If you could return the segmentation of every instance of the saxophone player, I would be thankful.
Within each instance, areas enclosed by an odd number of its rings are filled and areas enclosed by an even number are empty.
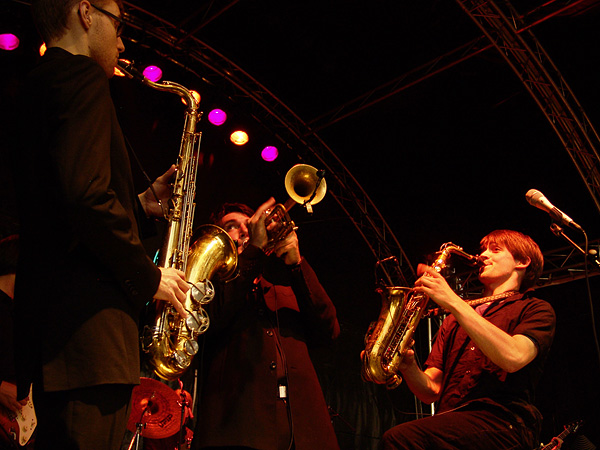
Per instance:
[[[553,339],[555,327],[555,313],[548,303],[533,296],[532,291],[543,267],[543,256],[537,244],[528,236],[513,230],[496,230],[481,239],[481,266],[478,274],[485,290],[484,295],[495,299],[474,309],[454,293],[444,278],[431,267],[419,265],[420,277],[415,284],[414,290],[425,294],[450,313],[441,326],[430,354],[422,371],[416,363],[413,350],[409,350],[400,366],[400,371],[410,390],[425,403],[437,402],[437,413],[433,416],[397,425],[383,434],[380,449],[462,449],[529,449],[538,447],[542,416],[532,403],[534,388],[540,376]]]
[[[135,196],[128,154],[110,94],[108,80],[113,75],[119,54],[124,50],[121,34],[123,22],[121,0],[34,0],[31,5],[34,22],[48,49],[28,77],[24,103],[30,109],[22,119],[25,139],[18,157],[18,194],[21,248],[15,288],[15,307],[18,335],[15,339],[18,400],[25,398],[33,381],[33,397],[38,418],[36,449],[120,449],[127,422],[127,411],[133,385],[139,384],[140,371],[138,317],[145,304],[153,299],[170,302],[185,317],[182,306],[188,286],[183,273],[174,269],[159,269],[148,256],[140,240],[140,225],[151,215],[162,215],[162,210],[150,192]],[[164,200],[170,197],[170,180],[175,170],[174,165],[153,184],[158,198]]]
[[[265,254],[268,238],[265,223],[266,211],[275,204],[271,199],[254,211],[242,203],[225,203],[212,218],[213,223],[225,229],[238,246],[240,275],[235,279],[215,287],[216,295],[207,308],[212,323],[205,335],[204,381],[192,449],[202,449],[311,450],[315,449],[332,450],[339,448],[322,391],[308,352],[308,346],[328,342],[338,336],[340,331],[335,307],[306,260],[300,253],[297,234],[292,231],[275,245],[272,254]]]

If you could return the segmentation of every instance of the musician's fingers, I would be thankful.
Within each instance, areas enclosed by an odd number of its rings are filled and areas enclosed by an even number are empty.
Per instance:
[[[272,196],[271,198],[257,208],[254,215],[253,214],[253,218],[260,219],[264,220],[264,215],[268,209],[269,209],[275,205],[275,200]]]

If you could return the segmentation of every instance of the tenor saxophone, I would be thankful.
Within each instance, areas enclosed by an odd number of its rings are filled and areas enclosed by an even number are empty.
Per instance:
[[[207,330],[210,322],[208,315],[202,306],[214,299],[215,289],[210,279],[217,277],[225,281],[233,276],[237,267],[237,248],[230,236],[221,228],[214,225],[204,225],[196,232],[197,238],[190,248],[195,203],[196,177],[200,151],[201,133],[196,131],[200,115],[197,102],[190,91],[179,84],[167,81],[160,83],[149,81],[130,64],[119,60],[119,69],[129,78],[135,78],[154,89],[178,94],[186,103],[184,128],[178,158],[172,194],[166,209],[167,228],[157,264],[161,267],[178,269],[186,273],[186,279],[191,285],[183,305],[189,316],[183,318],[170,303],[163,301],[154,301],[154,318],[152,324],[144,326],[141,337],[142,349],[148,355],[147,359],[155,374],[166,380],[174,380],[180,377],[189,367],[198,349],[197,337]]]
[[[429,300],[428,296],[407,287],[386,286],[377,290],[382,298],[382,306],[378,320],[369,330],[365,337],[365,349],[363,353],[361,374],[363,380],[385,385],[391,390],[401,385],[402,379],[399,374],[399,367],[405,355],[411,344],[414,333]],[[472,263],[477,263],[479,257],[465,253],[462,248],[452,243],[446,243],[441,246],[439,254],[431,267],[439,274],[446,266],[446,262],[452,254],[460,255]]]

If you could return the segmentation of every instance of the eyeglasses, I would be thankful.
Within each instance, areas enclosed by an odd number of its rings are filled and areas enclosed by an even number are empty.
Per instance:
[[[116,21],[118,25],[116,27],[117,37],[120,37],[122,33],[125,26],[125,21],[121,18],[97,6],[93,4],[91,4],[91,6],[100,12]]]

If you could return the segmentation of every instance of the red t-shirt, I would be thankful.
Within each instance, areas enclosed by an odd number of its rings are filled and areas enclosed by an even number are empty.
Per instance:
[[[532,405],[535,386],[539,379],[554,336],[556,320],[554,310],[548,302],[532,297],[527,293],[514,295],[500,302],[493,303],[483,312],[483,317],[512,336],[519,334],[526,336],[532,340],[538,349],[538,354],[534,360],[517,372],[509,373],[499,367],[483,354],[452,315],[446,318],[437,334],[433,348],[426,362],[426,367],[435,367],[443,372],[443,381],[442,392],[437,404],[438,413],[450,410],[474,401],[500,406],[520,418],[529,426],[539,426],[542,414]]]

